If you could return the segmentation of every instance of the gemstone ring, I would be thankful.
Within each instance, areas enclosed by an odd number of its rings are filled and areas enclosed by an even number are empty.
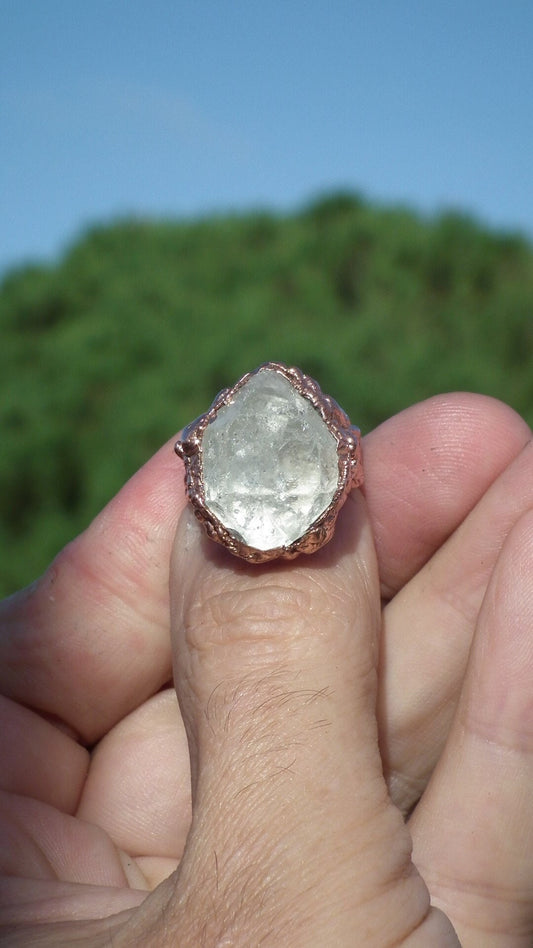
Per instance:
[[[322,392],[318,383],[298,369],[278,362],[267,362],[242,377],[234,386],[219,393],[208,411],[186,427],[174,449],[184,462],[186,490],[196,516],[212,539],[222,544],[232,553],[250,562],[259,563],[278,558],[292,558],[301,553],[314,553],[332,537],[338,513],[350,491],[363,483],[360,433],[336,402]]]

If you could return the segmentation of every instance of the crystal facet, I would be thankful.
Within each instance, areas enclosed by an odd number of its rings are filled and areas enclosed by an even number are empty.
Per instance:
[[[250,547],[265,550],[288,546],[305,534],[311,525],[331,504],[339,483],[339,463],[336,439],[310,401],[299,393],[285,376],[269,368],[262,368],[248,379],[235,394],[231,402],[221,407],[202,434],[202,467],[206,505],[232,535]]]

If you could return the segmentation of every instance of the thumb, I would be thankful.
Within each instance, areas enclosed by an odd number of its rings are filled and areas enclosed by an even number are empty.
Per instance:
[[[377,649],[380,621],[378,576],[372,538],[362,495],[353,491],[343,509],[333,541],[312,556],[257,567],[239,561],[206,538],[189,510],[178,527],[171,571],[171,592],[175,683],[189,740],[193,789],[193,821],[169,911],[184,944],[228,944],[354,945],[354,931],[365,931],[364,945],[400,944],[413,930],[421,933],[409,945],[427,944],[434,921],[426,889],[411,863],[409,836],[398,811],[390,804],[382,774],[375,715]]]

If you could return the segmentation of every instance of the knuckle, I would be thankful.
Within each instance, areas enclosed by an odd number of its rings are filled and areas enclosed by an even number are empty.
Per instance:
[[[260,583],[254,582],[243,584],[237,589],[226,584],[211,586],[202,598],[191,603],[188,614],[185,618],[188,644],[198,651],[220,645],[243,643],[270,643],[278,648],[285,641],[301,637],[305,632],[308,621],[309,594],[298,586],[285,584],[269,577],[263,579]]]

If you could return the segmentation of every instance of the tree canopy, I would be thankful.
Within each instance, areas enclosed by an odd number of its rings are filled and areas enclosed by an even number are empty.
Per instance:
[[[60,546],[78,532],[163,441],[208,407],[217,391],[260,363],[273,359],[301,366],[343,405],[364,432],[411,403],[443,390],[468,389],[500,397],[533,422],[533,249],[521,235],[492,232],[461,213],[445,213],[428,221],[405,208],[377,208],[356,195],[334,193],[290,215],[257,212],[187,221],[124,220],[88,231],[55,265],[28,265],[6,274],[0,286],[0,365],[2,370],[0,488],[0,591],[7,593],[34,578]]]

